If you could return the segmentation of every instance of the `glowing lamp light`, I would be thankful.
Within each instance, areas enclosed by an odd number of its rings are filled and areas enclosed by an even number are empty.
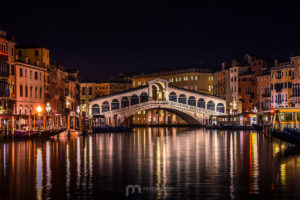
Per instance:
[[[42,107],[40,106],[39,105],[36,109],[38,113],[41,113],[42,111]]]

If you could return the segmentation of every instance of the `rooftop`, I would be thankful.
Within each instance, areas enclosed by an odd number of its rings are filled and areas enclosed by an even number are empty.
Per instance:
[[[45,47],[39,45],[31,44],[18,44],[17,46],[16,44],[16,49],[32,49],[45,48]]]

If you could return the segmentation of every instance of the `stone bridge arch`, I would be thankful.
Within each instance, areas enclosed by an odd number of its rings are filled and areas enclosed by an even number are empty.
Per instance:
[[[104,117],[109,119],[109,125],[119,126],[132,115],[140,111],[151,109],[155,109],[164,110],[175,114],[184,120],[189,124],[204,124],[208,120],[210,115],[216,115],[225,114],[226,108],[226,103],[224,99],[192,90],[177,87],[170,85],[168,81],[161,79],[154,79],[146,85],[119,92],[96,98],[91,101],[90,112],[92,115]]]

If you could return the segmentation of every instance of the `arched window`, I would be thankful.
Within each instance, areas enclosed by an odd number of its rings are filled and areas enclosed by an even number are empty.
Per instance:
[[[190,96],[188,100],[188,105],[195,106],[196,106],[196,100],[194,96]]]
[[[115,110],[120,108],[119,101],[117,99],[113,99],[111,103],[111,110]]]
[[[127,97],[123,97],[121,100],[121,108],[128,107],[129,105],[129,99]]]
[[[134,105],[139,103],[139,99],[137,95],[136,96],[135,94],[131,96],[131,105]]]
[[[183,94],[182,93],[179,97],[178,102],[184,104],[186,104],[186,96]]]
[[[177,96],[175,92],[171,92],[169,95],[169,101],[177,102]]]
[[[143,102],[147,102],[148,100],[148,94],[146,92],[143,92],[142,94],[141,92],[140,99],[141,104]]]
[[[202,98],[201,97],[198,101],[197,106],[200,108],[205,108],[205,100]]]
[[[107,101],[106,101],[102,103],[102,112],[106,112],[110,110],[109,102]]]
[[[22,105],[19,105],[19,113],[21,116],[23,107]]]
[[[92,107],[92,115],[99,115],[100,111],[100,106],[97,104],[93,104]]]
[[[207,105],[207,109],[210,110],[215,111],[215,103],[212,101],[208,101]]]
[[[223,103],[218,103],[217,106],[216,110],[219,112],[224,113],[225,112],[225,108]],[[263,107],[263,104],[262,105]]]

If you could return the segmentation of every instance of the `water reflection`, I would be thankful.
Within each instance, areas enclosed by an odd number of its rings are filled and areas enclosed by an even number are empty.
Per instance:
[[[143,189],[143,194],[133,194],[133,198],[154,199],[215,198],[248,199],[269,197],[274,198],[300,198],[298,192],[300,188],[300,149],[275,139],[264,138],[259,132],[231,132],[200,129],[166,128],[140,128],[131,133],[98,134],[85,137],[63,137],[47,141],[18,141],[2,142],[0,150],[0,199],[101,199],[124,198],[126,185],[131,184],[140,185]]]
[[[37,151],[37,157],[36,162],[37,160],[36,173],[36,188],[37,192],[36,197],[38,200],[41,200],[42,198],[42,193],[43,185],[42,187],[43,173],[43,168],[42,164],[43,166],[42,157],[42,152],[40,148],[38,148]]]

